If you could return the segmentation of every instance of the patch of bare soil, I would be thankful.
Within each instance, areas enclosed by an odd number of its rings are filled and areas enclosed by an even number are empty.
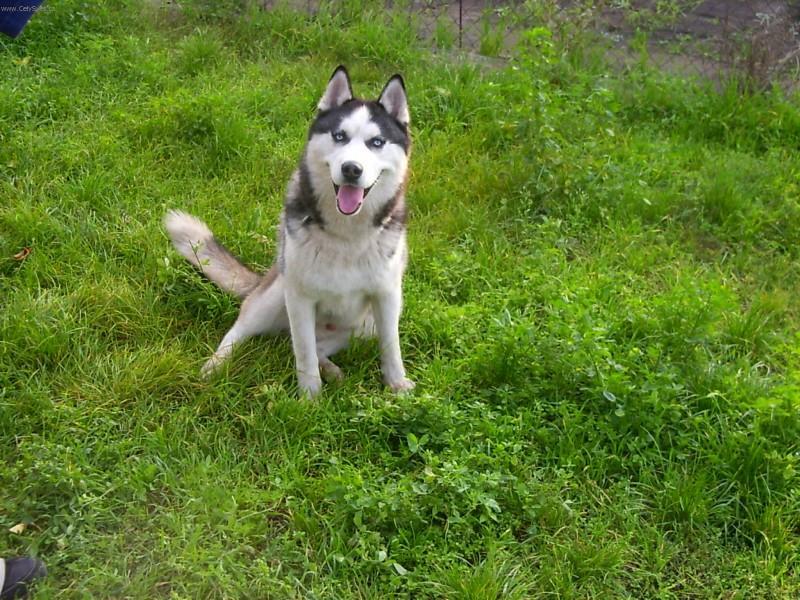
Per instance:
[[[611,36],[615,36],[623,48],[639,31],[646,30],[648,37],[648,49],[652,60],[663,67],[687,73],[695,72],[705,76],[720,77],[735,71],[762,85],[784,73],[800,68],[800,2],[785,0],[755,0],[751,1],[707,0],[692,3],[682,12],[659,24],[659,4],[653,0],[632,1],[627,9],[609,9],[602,11],[601,26]],[[638,21],[635,17],[646,19],[648,14],[653,18],[650,23]]]

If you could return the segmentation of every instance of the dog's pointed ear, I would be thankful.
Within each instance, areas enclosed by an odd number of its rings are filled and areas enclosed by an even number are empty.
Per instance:
[[[398,73],[390,78],[380,95],[378,101],[386,110],[392,116],[396,119],[403,125],[407,127],[410,122],[410,117],[407,97],[403,79]]]
[[[345,102],[353,98],[352,89],[348,73],[345,67],[341,65],[336,68],[331,77],[324,93],[318,104],[318,110],[323,111],[330,110],[339,106]]]

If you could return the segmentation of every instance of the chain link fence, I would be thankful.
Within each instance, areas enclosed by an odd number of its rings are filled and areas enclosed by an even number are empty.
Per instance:
[[[567,50],[603,56],[610,64],[623,68],[637,64],[646,63],[668,72],[719,82],[734,79],[755,87],[765,87],[776,82],[793,91],[800,88],[800,0],[378,0],[363,2],[365,8],[382,7],[396,16],[405,15],[433,48],[442,51],[460,50],[501,60],[511,56],[520,37],[531,30],[545,31]],[[337,12],[337,2],[320,0],[232,0],[243,5],[257,4],[261,9],[269,10],[281,5],[313,15]],[[211,0],[193,0],[202,4]]]
[[[673,73],[720,82],[734,78],[762,88],[774,82],[797,89],[800,72],[800,0],[525,0],[424,0],[408,3],[386,2],[414,14],[424,37],[437,47],[449,48],[456,47],[487,56],[504,57],[511,52],[521,32],[537,27],[545,27],[568,49],[600,51],[611,64],[624,67],[643,62]]]
[[[521,32],[537,27],[547,28],[563,44],[601,52],[612,64],[623,67],[644,61],[665,71],[719,82],[734,78],[762,88],[776,82],[797,89],[800,72],[800,0],[540,0],[514,1],[488,0],[423,0],[408,3],[386,2],[394,9],[406,10],[419,24],[421,33],[435,46],[444,49],[456,47],[487,56],[504,57],[511,52]]]

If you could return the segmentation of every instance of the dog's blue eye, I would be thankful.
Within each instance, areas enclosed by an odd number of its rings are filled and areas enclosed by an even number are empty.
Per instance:
[[[346,134],[342,131],[341,130],[332,133],[332,136],[335,142],[345,142],[347,138]]]
[[[380,137],[374,137],[368,142],[371,146],[376,148],[380,148],[384,146],[386,142],[386,140]]]

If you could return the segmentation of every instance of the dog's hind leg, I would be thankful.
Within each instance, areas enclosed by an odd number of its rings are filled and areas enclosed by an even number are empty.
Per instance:
[[[266,274],[261,282],[244,301],[239,316],[234,324],[224,337],[216,351],[204,365],[201,372],[205,376],[210,375],[229,357],[238,343],[256,335],[282,332],[287,331],[289,326],[284,299],[284,283],[274,266],[271,271]]]
[[[325,380],[329,381],[334,380],[342,380],[344,376],[340,368],[330,360],[330,356],[343,349],[348,345],[351,335],[350,330],[333,330],[326,327],[317,327],[317,350],[319,365],[320,369]]]

